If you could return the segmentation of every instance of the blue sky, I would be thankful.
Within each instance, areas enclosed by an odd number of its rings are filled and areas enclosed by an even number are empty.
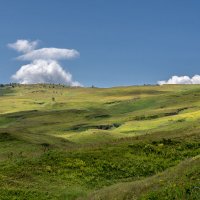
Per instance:
[[[174,75],[182,76],[183,75],[192,76],[200,73],[200,1],[196,0],[187,1],[183,0],[123,0],[58,0],[20,0],[16,1],[10,0],[0,0],[0,82],[4,83],[12,81],[9,79],[23,65],[27,64],[27,61],[21,61],[14,59],[21,54],[7,47],[7,43],[14,43],[17,39],[39,40],[40,47],[51,47],[73,49],[77,50],[81,54],[78,58],[70,60],[64,60],[60,61],[64,69],[73,75],[73,79],[86,86],[94,85],[101,87],[119,86],[120,85],[153,84],[160,80],[167,80]]]

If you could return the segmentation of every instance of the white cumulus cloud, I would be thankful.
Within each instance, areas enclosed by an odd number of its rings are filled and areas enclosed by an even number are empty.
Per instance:
[[[44,48],[36,49],[38,45],[38,41],[18,40],[14,43],[8,44],[8,48],[9,47],[19,52],[24,53],[20,56],[16,58],[24,61],[30,61],[30,63],[22,66],[15,74],[11,77],[13,81],[23,84],[47,83],[64,84],[71,86],[82,86],[79,82],[73,80],[71,74],[63,69],[58,60],[75,58],[79,56],[79,52],[77,50],[71,49],[48,48]]]
[[[58,83],[74,86],[79,86],[81,85],[77,82],[72,81],[72,75],[68,72],[64,71],[57,61],[51,60],[52,61],[40,60],[35,60],[31,63],[26,65],[24,65],[12,76],[13,80],[14,80],[21,83],[21,84],[25,84],[44,83],[51,83],[60,84]]]
[[[34,41],[22,40],[18,40],[14,43],[7,44],[9,45],[7,46],[19,52],[26,53],[31,51],[35,49],[38,45],[38,41]]]
[[[194,76],[190,78],[189,76],[172,76],[169,80],[165,81],[158,81],[159,86],[160,85],[169,84],[200,84],[200,75],[194,75]]]

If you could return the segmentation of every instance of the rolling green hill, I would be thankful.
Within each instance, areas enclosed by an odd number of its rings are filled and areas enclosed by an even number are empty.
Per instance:
[[[0,199],[38,200],[53,199],[69,200],[82,199],[102,200],[141,199],[192,199],[200,200],[200,85],[179,85],[145,86],[106,88],[74,88],[57,85],[37,84],[39,85],[11,85],[0,87]]]

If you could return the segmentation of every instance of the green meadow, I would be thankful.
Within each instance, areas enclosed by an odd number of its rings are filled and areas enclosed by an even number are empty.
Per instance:
[[[139,86],[104,88],[78,88],[59,85],[38,84],[34,85],[1,85],[0,90],[0,200],[49,200],[53,199],[68,200],[152,200],[160,199],[193,200],[200,200],[200,85],[174,85],[152,86]]]

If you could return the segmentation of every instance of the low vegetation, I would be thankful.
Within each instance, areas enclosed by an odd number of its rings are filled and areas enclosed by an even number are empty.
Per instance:
[[[40,200],[45,199],[78,200],[135,199],[178,199],[200,199],[200,133],[200,86],[196,85],[137,86],[101,89],[97,88],[73,88],[60,85],[22,85],[12,85],[0,86],[0,197],[5,200],[14,199],[29,199]]]

